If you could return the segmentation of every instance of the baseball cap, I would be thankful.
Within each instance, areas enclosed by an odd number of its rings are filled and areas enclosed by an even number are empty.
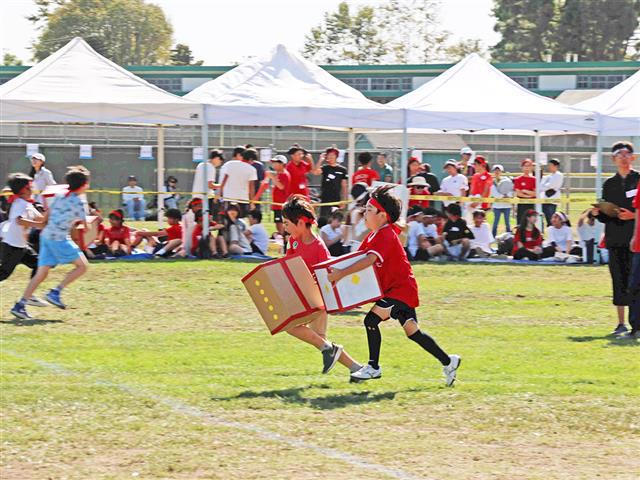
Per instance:
[[[503,166],[504,165],[499,164],[495,164],[492,169],[493,170],[499,169],[502,172],[506,171],[505,170]]]
[[[461,155],[468,154],[473,154],[473,150],[469,147],[468,146],[466,147],[461,148],[460,153]]]
[[[31,156],[32,160],[34,158],[38,160],[40,160],[44,162],[46,161],[46,158],[44,154],[40,153],[35,153]]]
[[[443,166],[443,169],[447,168],[449,166],[453,166],[457,168],[458,167],[458,163],[455,160],[451,159],[445,162]]]
[[[308,154],[307,150],[306,150],[299,145],[295,144],[291,146],[287,153],[288,155],[292,155],[299,151],[301,151],[306,154],[307,152]]]
[[[474,163],[478,163],[483,165],[487,165],[487,161],[484,156],[480,155],[477,155],[474,160]]]
[[[428,184],[425,178],[421,176],[414,176],[412,180],[408,185],[409,186],[421,186],[426,187],[429,185]]]
[[[278,162],[286,165],[287,163],[287,158],[283,155],[275,155],[271,160],[271,162]]]
[[[548,160],[548,163],[554,164],[554,165],[558,166],[560,165],[560,161],[559,160],[555,158],[552,158]]]
[[[419,216],[424,215],[424,212],[422,208],[418,205],[414,205],[408,209],[407,215],[408,217],[415,216]]]
[[[136,176],[132,175],[128,176],[128,180],[127,178],[128,181],[134,180],[138,181],[137,180]]]
[[[528,164],[532,165],[533,163],[532,159],[526,158],[521,161],[521,166]]]
[[[632,153],[634,152],[634,148],[633,144],[629,142],[621,141],[622,142],[618,142],[614,143],[611,149],[612,154],[614,155],[618,154],[621,150],[625,149],[630,152],[628,153]]]
[[[337,156],[339,156],[340,153],[338,149],[333,147],[330,147],[325,150],[325,154],[333,153]]]

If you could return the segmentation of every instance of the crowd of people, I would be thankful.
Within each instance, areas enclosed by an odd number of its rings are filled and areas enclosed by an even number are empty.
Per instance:
[[[633,144],[618,141],[611,152],[619,173],[605,182],[603,191],[604,207],[588,209],[580,215],[575,234],[568,216],[557,209],[564,180],[559,161],[553,158],[548,161],[546,174],[538,182],[531,159],[521,160],[521,175],[509,178],[501,164],[490,165],[486,158],[467,147],[460,150],[460,158],[447,160],[442,168],[447,175],[440,181],[428,164],[412,157],[408,163],[406,221],[400,221],[401,239],[410,261],[464,261],[471,258],[563,262],[568,263],[606,261],[611,271],[619,322],[616,333],[625,333],[625,307],[637,300],[629,291],[628,285],[639,280],[632,273],[632,263],[640,261],[630,251],[635,216],[633,204],[640,175],[632,169]],[[285,155],[275,155],[266,167],[252,145],[233,148],[232,158],[226,161],[222,150],[211,150],[207,162],[197,165],[193,183],[193,194],[184,211],[180,211],[176,177],[168,177],[162,188],[162,206],[168,227],[152,231],[132,227],[126,221],[144,219],[146,206],[144,193],[135,176],[129,176],[128,183],[122,190],[122,206],[104,215],[95,203],[85,204],[85,213],[96,223],[97,237],[82,249],[88,258],[120,257],[140,251],[159,257],[226,258],[233,255],[263,255],[287,252],[287,236],[282,207],[293,194],[312,200],[309,175],[320,175],[317,224],[320,239],[333,257],[356,251],[368,233],[364,211],[375,181],[395,185],[394,171],[384,154],[359,153],[357,160],[358,167],[350,179],[346,168],[339,163],[340,151],[334,147],[327,148],[314,162],[312,154],[299,145],[293,145]],[[26,212],[37,211],[44,215],[41,192],[56,181],[45,166],[46,158],[39,153],[32,156],[29,175],[8,178],[13,197],[23,195],[12,186],[18,178],[20,184],[29,183],[28,208],[19,209],[9,203],[2,228],[2,260],[0,280],[7,278],[19,262],[35,269],[38,247],[38,226],[30,223],[35,217],[31,212],[23,222],[14,223]],[[269,203],[274,223],[273,232],[270,236],[263,224],[264,205]],[[539,196],[553,201],[542,204],[542,219],[533,202]],[[209,232],[203,233],[204,201],[209,214]],[[27,231],[28,242],[17,241],[18,231]],[[261,202],[268,187],[271,191],[271,202]],[[424,195],[438,195],[442,201],[433,201]],[[492,211],[493,219],[491,226],[486,219]],[[489,197],[505,201],[482,201]],[[514,196],[521,200],[512,208]]]

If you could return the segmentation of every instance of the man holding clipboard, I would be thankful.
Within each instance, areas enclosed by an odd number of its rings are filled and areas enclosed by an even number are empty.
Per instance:
[[[600,222],[605,223],[605,243],[609,253],[609,268],[612,279],[613,289],[613,304],[617,307],[618,319],[618,325],[612,334],[621,335],[628,331],[625,325],[625,307],[631,304],[630,293],[628,289],[632,263],[632,253],[630,249],[630,245],[634,230],[635,210],[633,206],[640,177],[640,173],[632,169],[632,163],[635,159],[633,143],[619,141],[612,146],[612,159],[617,168],[617,173],[604,182],[602,193],[602,202],[596,205],[592,212]]]

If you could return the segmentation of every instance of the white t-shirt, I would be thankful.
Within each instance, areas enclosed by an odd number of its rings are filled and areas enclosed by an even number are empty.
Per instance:
[[[43,166],[42,166],[39,171],[34,174],[33,183],[33,189],[42,192],[47,186],[57,184],[53,177],[52,172]]]
[[[483,222],[480,227],[476,227],[475,224],[470,224],[469,227],[475,238],[471,240],[471,248],[478,248],[487,253],[493,253],[491,245],[495,240],[493,236],[490,228],[487,222]]]
[[[436,225],[434,224],[424,225],[423,223],[424,235],[428,238],[438,238],[438,233]]]
[[[234,200],[242,200],[249,201],[249,181],[257,181],[257,171],[251,164],[237,160],[233,160],[224,164],[222,168],[220,178],[224,181],[225,175],[228,176],[223,193],[225,199]]]
[[[409,222],[409,227],[407,237],[407,249],[412,257],[416,255],[420,242],[420,237],[425,235],[424,225],[420,222],[416,221]]]
[[[204,171],[206,165],[207,175],[207,185],[211,182],[215,182],[216,172],[216,167],[209,162],[200,162],[196,167],[193,181],[192,192],[203,192],[204,185],[203,184]],[[204,196],[199,193],[193,193],[192,198],[201,198]],[[214,189],[208,189],[208,194],[211,195],[214,193]]]
[[[253,243],[265,254],[267,253],[268,247],[269,238],[267,232],[262,224],[258,223],[250,226],[249,229],[252,233]]]
[[[320,229],[320,232],[325,234],[330,242],[334,241],[341,235],[342,231],[342,227],[340,226],[339,225],[336,229],[332,228],[330,223],[325,225]]]
[[[556,199],[560,198],[561,194],[561,190],[563,183],[563,174],[558,171],[551,174],[543,177],[541,181],[541,190],[542,198]],[[545,195],[545,191],[550,189],[556,190],[554,194],[550,196]]]
[[[454,176],[448,176],[443,179],[440,185],[440,190],[450,194],[454,196],[464,196],[464,195],[468,189],[468,181],[467,177],[461,174],[458,174]],[[453,201],[443,201],[444,205],[446,206],[452,203],[456,203]]]
[[[143,192],[143,188],[138,185],[132,186],[126,185],[128,186],[123,187],[122,191],[123,193],[122,197],[124,202],[134,199],[143,200],[143,194],[138,192]]]
[[[23,248],[27,246],[26,238],[27,234],[27,229],[17,223],[19,217],[29,220],[35,220],[39,214],[35,208],[31,203],[19,198],[12,202],[8,220],[2,224],[2,228],[1,232],[2,242],[6,243],[14,247]]]
[[[567,242],[573,241],[573,236],[571,228],[565,225],[564,224],[561,228],[557,228],[552,226],[548,228],[548,243],[555,243],[556,247],[560,248],[563,253],[568,253],[566,250]]]

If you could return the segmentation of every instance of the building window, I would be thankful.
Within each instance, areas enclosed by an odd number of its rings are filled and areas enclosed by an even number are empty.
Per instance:
[[[515,82],[519,84],[525,88],[532,90],[539,88],[539,76],[514,76],[516,77],[511,77]]]
[[[626,75],[577,75],[577,89],[608,89],[614,87],[629,77]]]
[[[342,81],[353,88],[360,91],[366,91],[370,90],[369,85],[369,78],[343,78]]]
[[[379,78],[345,78],[341,79],[343,82],[360,91],[381,91],[379,90],[387,91],[391,90],[398,91],[408,91],[412,90],[412,77],[381,77]]]
[[[170,92],[175,93],[182,91],[182,82],[181,78],[149,78],[145,79],[150,83]]]
[[[9,81],[10,80],[12,79],[10,78],[4,77],[0,77],[0,85],[1,85]]]

